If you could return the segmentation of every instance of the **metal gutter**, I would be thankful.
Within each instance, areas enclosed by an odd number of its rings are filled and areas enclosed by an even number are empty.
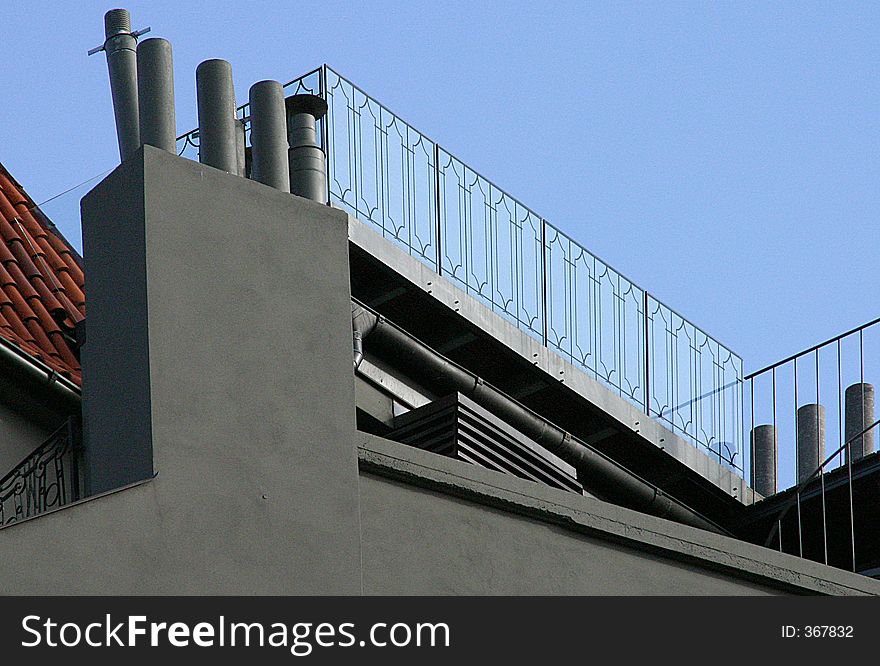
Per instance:
[[[0,365],[9,368],[15,375],[23,380],[35,389],[45,391],[51,399],[59,400],[65,409],[71,411],[79,411],[81,403],[81,391],[77,385],[37,359],[25,353],[12,343],[0,336]]]

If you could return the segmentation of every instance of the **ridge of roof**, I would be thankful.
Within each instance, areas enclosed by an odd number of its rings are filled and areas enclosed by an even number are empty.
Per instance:
[[[0,162],[0,336],[76,384],[81,386],[81,368],[73,339],[74,325],[85,318],[84,280],[82,258],[4,166]]]

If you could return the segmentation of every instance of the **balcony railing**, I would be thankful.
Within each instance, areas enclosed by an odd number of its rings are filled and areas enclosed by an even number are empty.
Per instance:
[[[874,419],[874,383],[880,379],[880,317],[748,375],[744,379],[746,430],[757,433],[750,437],[750,459],[757,462],[748,469],[752,487],[767,495],[799,484],[820,466],[828,450],[836,451],[821,468],[826,474],[847,464],[850,452],[855,461],[875,451],[875,432],[868,431],[849,447],[843,446],[851,436],[869,425]],[[777,446],[775,475],[766,473],[773,465],[762,465],[757,460],[772,459],[772,453],[762,456],[762,447]]]
[[[806,474],[796,487],[787,491],[790,496],[780,510],[763,545],[819,562],[856,572],[870,568],[866,562],[876,561],[877,523],[873,506],[876,496],[876,482],[867,475],[860,480],[854,469],[855,454],[867,437],[872,441],[880,427],[880,421],[874,420],[856,432],[846,434],[846,440],[821,462],[810,474]],[[844,465],[837,463],[841,456],[846,461]]]
[[[326,118],[319,122],[319,135],[327,156],[329,201],[362,221],[530,335],[742,477],[743,473],[743,363],[738,355],[593,254],[548,221],[326,65],[284,85],[287,96],[303,91],[325,97],[329,108]],[[178,139],[179,153],[197,159],[198,134],[196,129]],[[238,109],[248,136],[248,105]]]
[[[80,459],[81,453],[79,429],[76,419],[71,419],[56,431],[43,443],[0,480],[0,527],[32,517],[80,499],[81,493],[81,470]]]

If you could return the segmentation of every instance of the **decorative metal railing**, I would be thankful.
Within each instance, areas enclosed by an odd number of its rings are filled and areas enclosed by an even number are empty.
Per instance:
[[[42,444],[0,480],[0,526],[23,520],[63,506],[80,498],[82,485],[80,476],[81,472],[80,458],[81,454],[79,428],[75,419],[70,419],[66,424],[53,433],[47,441]]]
[[[743,476],[742,358],[594,255],[549,222],[326,65],[284,85],[288,95],[303,91],[324,96],[329,112],[318,128],[327,157],[329,202],[349,212],[560,355],[734,471]],[[197,130],[179,138],[179,153],[197,159]],[[238,110],[247,127],[247,105]]]

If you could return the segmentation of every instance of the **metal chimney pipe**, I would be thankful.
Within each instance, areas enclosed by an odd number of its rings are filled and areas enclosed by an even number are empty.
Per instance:
[[[875,414],[874,410],[875,398],[874,385],[867,383],[857,383],[848,387],[845,391],[845,442],[856,436],[875,421]],[[852,456],[852,461],[856,461],[874,451],[874,429],[855,439],[851,444],[846,454]]]
[[[137,35],[131,31],[131,19],[127,9],[111,9],[104,15],[105,41],[103,46],[92,50],[90,54],[105,50],[117,133],[120,160],[124,161],[140,148],[137,78],[137,60],[136,55]]]
[[[199,162],[235,174],[239,174],[238,156],[236,142],[238,137],[235,114],[236,108],[231,64],[220,59],[210,59],[199,64],[196,70],[197,101],[199,126]]]
[[[754,455],[754,490],[765,497],[775,494],[777,490],[777,441],[776,430],[773,425],[759,425],[752,429],[751,436],[752,448]]]
[[[250,89],[249,96],[251,119],[251,132],[252,160],[251,177],[255,180],[285,192],[290,192],[289,168],[287,152],[288,148],[283,90],[281,84],[272,80],[256,82]]]
[[[287,123],[287,134],[290,147],[288,153],[291,193],[323,204],[327,203],[326,182],[326,162],[325,155],[318,143],[316,122],[327,113],[327,103],[321,96],[307,94],[293,95],[286,99]]]
[[[825,459],[825,409],[823,405],[814,403],[804,405],[797,409],[797,422],[798,482],[802,482],[811,476]]]
[[[176,127],[173,78],[172,48],[170,42],[159,37],[142,41],[137,48],[137,69],[138,99],[140,126],[140,139],[142,144],[150,145],[176,154]]]
[[[236,119],[234,123],[237,170],[237,174],[242,177],[246,177],[246,145],[245,126],[243,121]]]

